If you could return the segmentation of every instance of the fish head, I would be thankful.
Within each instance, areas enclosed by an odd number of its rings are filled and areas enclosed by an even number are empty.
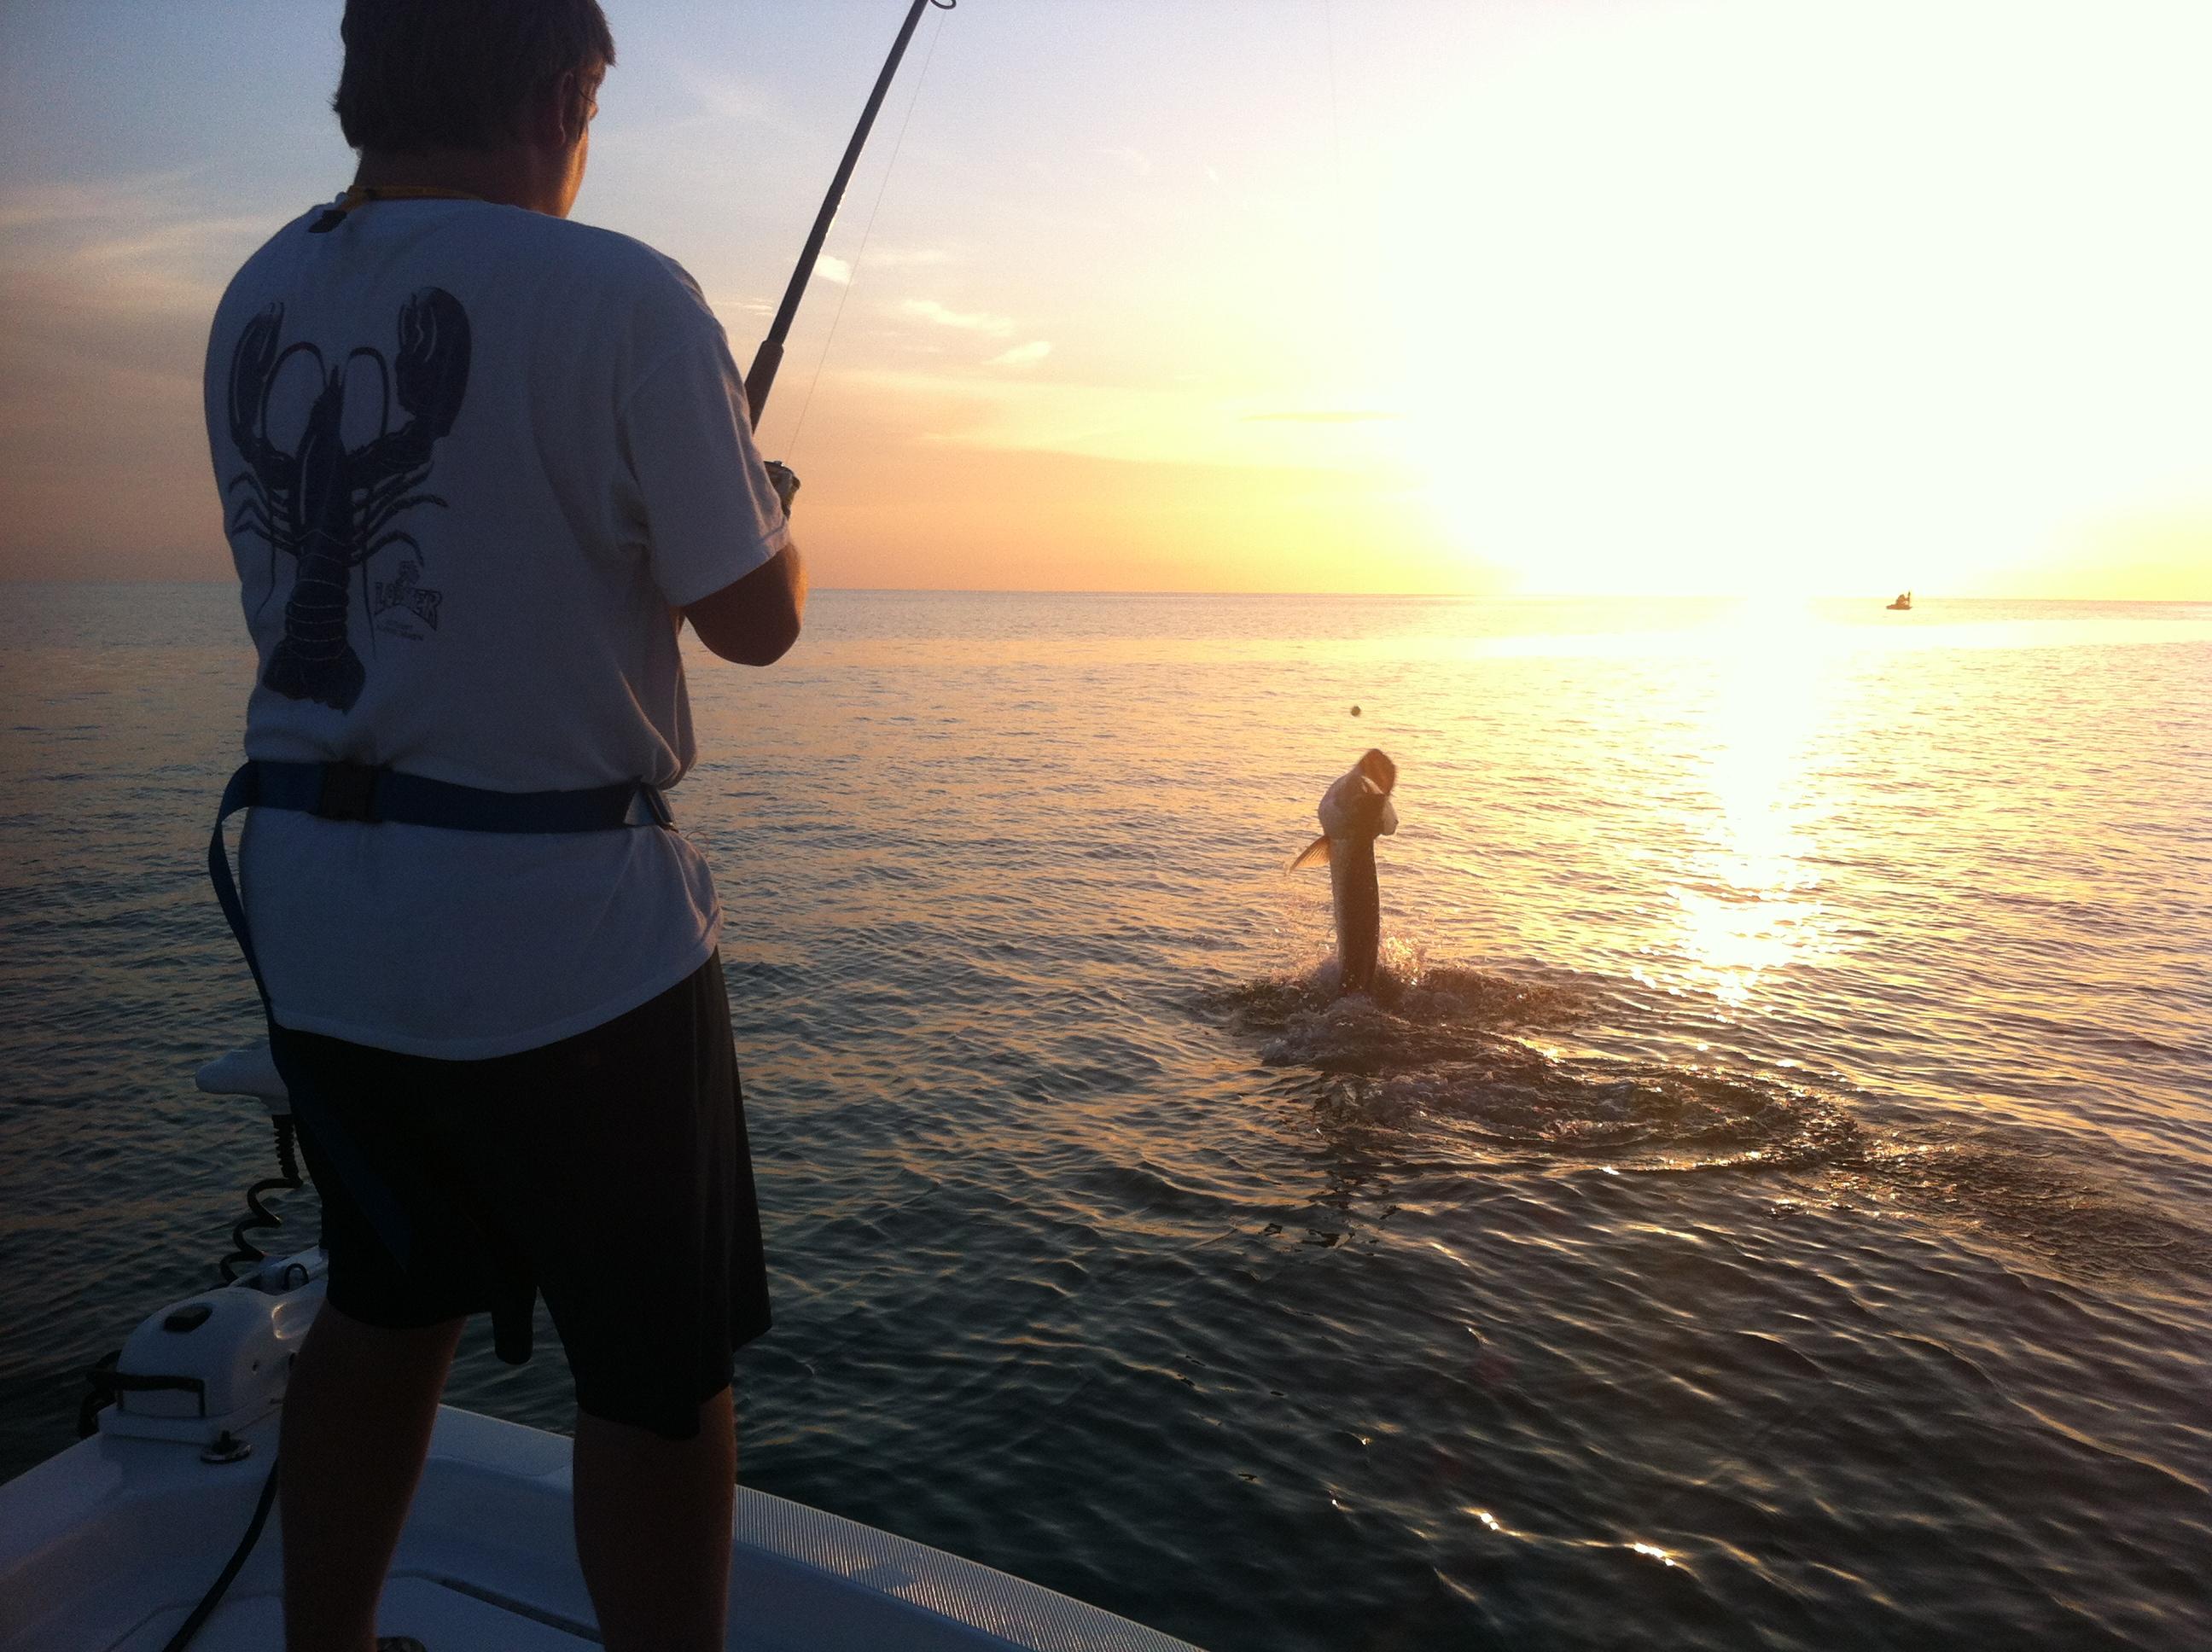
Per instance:
[[[1380,750],[1369,750],[1352,768],[1333,783],[1322,798],[1318,812],[1324,835],[1339,839],[1369,839],[1395,834],[1398,822],[1390,799],[1396,779],[1396,764]]]

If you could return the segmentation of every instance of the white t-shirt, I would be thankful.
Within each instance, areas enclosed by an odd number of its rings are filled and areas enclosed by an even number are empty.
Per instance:
[[[309,232],[319,209],[280,230],[236,275],[216,314],[205,375],[210,446],[259,669],[247,708],[246,753],[258,759],[355,762],[501,792],[574,789],[635,779],[672,787],[696,756],[674,610],[730,585],[781,550],[788,531],[752,441],[740,380],[720,327],[684,270],[635,240],[516,208],[429,198],[372,203],[325,234]],[[655,827],[532,837],[338,821],[266,808],[252,811],[240,853],[244,903],[280,1024],[404,1053],[464,1060],[512,1054],[586,1030],[646,1001],[701,966],[719,941],[720,912],[708,867],[683,835]]]

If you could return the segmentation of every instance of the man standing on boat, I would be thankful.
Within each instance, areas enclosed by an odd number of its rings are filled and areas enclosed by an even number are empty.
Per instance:
[[[329,1296],[292,1373],[280,1454],[289,1652],[363,1652],[464,1319],[490,1310],[503,1357],[526,1357],[533,1292],[546,1300],[577,1385],[574,1495],[578,1550],[609,1648],[721,1647],[735,1463],[730,1385],[733,1351],[769,1324],[762,1249],[718,944],[720,914],[708,870],[660,801],[695,758],[678,633],[684,621],[722,659],[766,665],[797,638],[805,584],[787,522],[793,480],[756,454],[738,371],[695,282],[639,242],[565,221],[584,176],[595,95],[615,48],[595,0],[347,0],[337,115],[361,162],[352,189],[281,229],[234,277],[214,321],[206,374],[210,438],[258,665],[246,723],[247,763],[226,804],[254,804],[241,846],[242,938],[269,1003],[273,1055],[293,1095],[324,1209]]]

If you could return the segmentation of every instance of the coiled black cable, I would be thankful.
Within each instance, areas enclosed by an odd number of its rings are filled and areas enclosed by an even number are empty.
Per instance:
[[[232,1228],[233,1251],[218,1264],[224,1284],[234,1283],[241,1268],[249,1268],[264,1260],[267,1254],[248,1239],[248,1234],[276,1230],[283,1225],[282,1218],[263,1204],[264,1193],[295,1190],[303,1186],[295,1153],[296,1126],[290,1115],[277,1115],[273,1121],[280,1175],[255,1182],[245,1193],[250,1212]]]

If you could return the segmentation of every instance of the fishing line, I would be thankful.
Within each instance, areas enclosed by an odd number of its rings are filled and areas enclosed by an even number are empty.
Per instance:
[[[942,19],[932,32],[932,38],[915,79],[915,86],[860,240],[848,274],[791,433],[782,447],[786,462],[796,455],[799,436],[845,307],[860,277],[862,261],[881,205],[943,32]]]

